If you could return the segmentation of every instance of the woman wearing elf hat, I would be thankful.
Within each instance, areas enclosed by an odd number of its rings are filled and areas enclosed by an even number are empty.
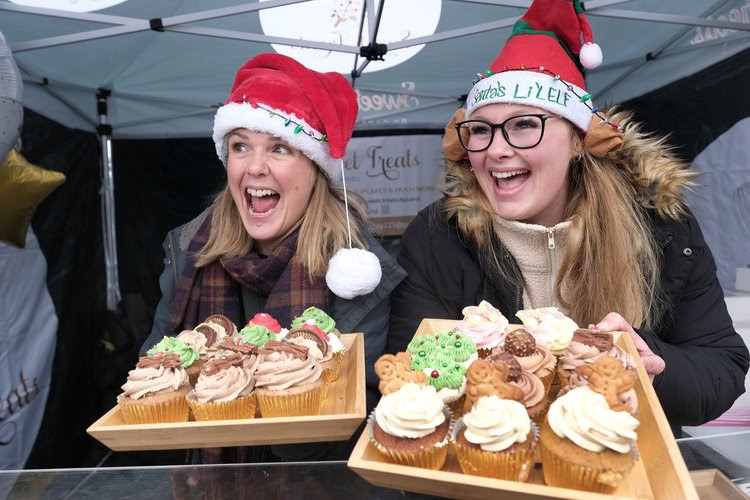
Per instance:
[[[284,55],[269,53],[254,56],[238,70],[228,99],[215,115],[213,137],[217,154],[227,169],[227,185],[217,196],[213,204],[196,219],[169,233],[164,244],[168,263],[160,279],[163,296],[157,310],[151,334],[144,344],[146,350],[165,335],[172,335],[193,327],[212,314],[223,314],[238,325],[243,325],[258,312],[268,313],[286,327],[309,306],[319,307],[333,317],[340,332],[364,332],[369,395],[377,399],[377,379],[371,367],[385,348],[389,310],[389,293],[406,274],[364,227],[365,212],[357,199],[346,195],[343,176],[343,157],[352,134],[358,110],[357,96],[345,78],[337,73],[319,73]]]
[[[601,63],[601,50],[596,46],[578,1],[535,0],[487,71],[479,75],[468,96],[465,110],[459,110],[446,128],[444,151],[447,162],[443,199],[423,210],[407,229],[403,237],[399,262],[409,274],[393,294],[388,351],[402,350],[423,317],[460,319],[462,308],[487,299],[510,319],[521,309],[557,307],[580,325],[596,324],[599,329],[627,331],[634,340],[672,426],[701,424],[722,414],[744,390],[744,378],[748,368],[748,353],[727,312],[712,256],[684,199],[683,190],[693,185],[694,174],[672,154],[662,139],[644,133],[624,112],[606,114],[597,110],[585,88],[581,66],[591,68]]]

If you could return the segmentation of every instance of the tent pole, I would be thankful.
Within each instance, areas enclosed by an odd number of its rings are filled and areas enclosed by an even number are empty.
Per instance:
[[[107,99],[110,94],[109,90],[100,88],[97,93],[97,104],[98,122],[97,131],[99,135],[101,148],[101,201],[103,241],[105,261],[106,279],[106,301],[108,310],[115,311],[121,299],[119,284],[115,224],[115,213],[113,167],[111,141],[112,127],[107,122]]]

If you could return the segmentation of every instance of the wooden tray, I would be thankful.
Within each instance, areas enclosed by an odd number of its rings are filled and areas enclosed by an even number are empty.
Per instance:
[[[364,419],[366,410],[365,389],[364,342],[362,333],[341,334],[341,340],[350,350],[344,361],[340,378],[330,388],[321,415],[297,417],[243,419],[219,421],[196,421],[156,424],[126,424],[118,407],[114,407],[90,426],[86,432],[114,451],[181,449],[191,448],[278,444],[344,440],[349,439]]]
[[[748,497],[739,487],[730,480],[720,470],[715,469],[710,469],[691,471],[690,475],[697,490],[700,499],[715,500],[721,499],[730,500],[746,500]]]
[[[482,499],[493,498],[540,498],[597,499],[612,498],[608,495],[544,485],[541,468],[538,464],[527,483],[501,480],[462,473],[451,449],[443,470],[438,471],[389,463],[370,442],[366,430],[360,437],[348,461],[348,466],[369,482],[378,486],[441,496]],[[697,493],[656,395],[629,336],[615,332],[616,344],[630,352],[637,361],[638,378],[635,388],[639,402],[638,446],[640,459],[626,481],[612,495],[627,498],[661,499],[665,498],[698,499]],[[449,320],[424,319],[415,335],[452,330],[459,321]]]

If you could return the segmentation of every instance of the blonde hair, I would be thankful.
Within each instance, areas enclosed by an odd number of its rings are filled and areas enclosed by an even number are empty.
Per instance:
[[[619,312],[632,326],[647,328],[654,327],[660,306],[659,293],[659,251],[651,233],[646,208],[654,208],[661,218],[676,219],[685,211],[683,188],[692,188],[696,173],[689,171],[666,144],[666,138],[643,133],[639,124],[631,122],[631,114],[609,110],[610,119],[625,126],[624,144],[621,149],[598,158],[586,152],[580,143],[582,155],[571,164],[570,196],[565,215],[572,223],[567,249],[555,283],[555,296],[573,320],[582,325],[598,321],[611,311]],[[516,266],[509,266],[507,251],[495,242],[494,212],[472,173],[467,161],[447,162],[444,193],[448,196],[443,211],[448,218],[454,217],[458,226],[477,248],[489,268],[517,285],[523,283]],[[567,299],[560,293],[564,282]],[[573,141],[583,141],[576,134]]]
[[[300,220],[284,237],[299,228],[299,241],[295,255],[308,271],[311,280],[323,277],[327,270],[329,259],[340,249],[349,245],[343,189],[330,183],[325,174],[318,168],[308,206]],[[253,249],[254,241],[246,231],[227,185],[215,198],[213,205],[211,229],[206,243],[197,256],[196,267],[202,267],[219,258],[231,258],[245,256]],[[365,219],[364,201],[358,194],[347,191],[351,223],[352,244],[367,249],[361,225]]]

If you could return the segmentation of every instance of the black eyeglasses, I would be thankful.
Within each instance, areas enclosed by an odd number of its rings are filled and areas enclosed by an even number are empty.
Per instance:
[[[469,152],[479,152],[488,149],[492,143],[497,129],[501,130],[504,137],[510,146],[519,149],[528,149],[537,146],[543,138],[546,119],[557,117],[555,116],[544,114],[526,114],[509,118],[501,123],[495,124],[482,120],[469,120],[456,123],[455,127],[462,145]]]

